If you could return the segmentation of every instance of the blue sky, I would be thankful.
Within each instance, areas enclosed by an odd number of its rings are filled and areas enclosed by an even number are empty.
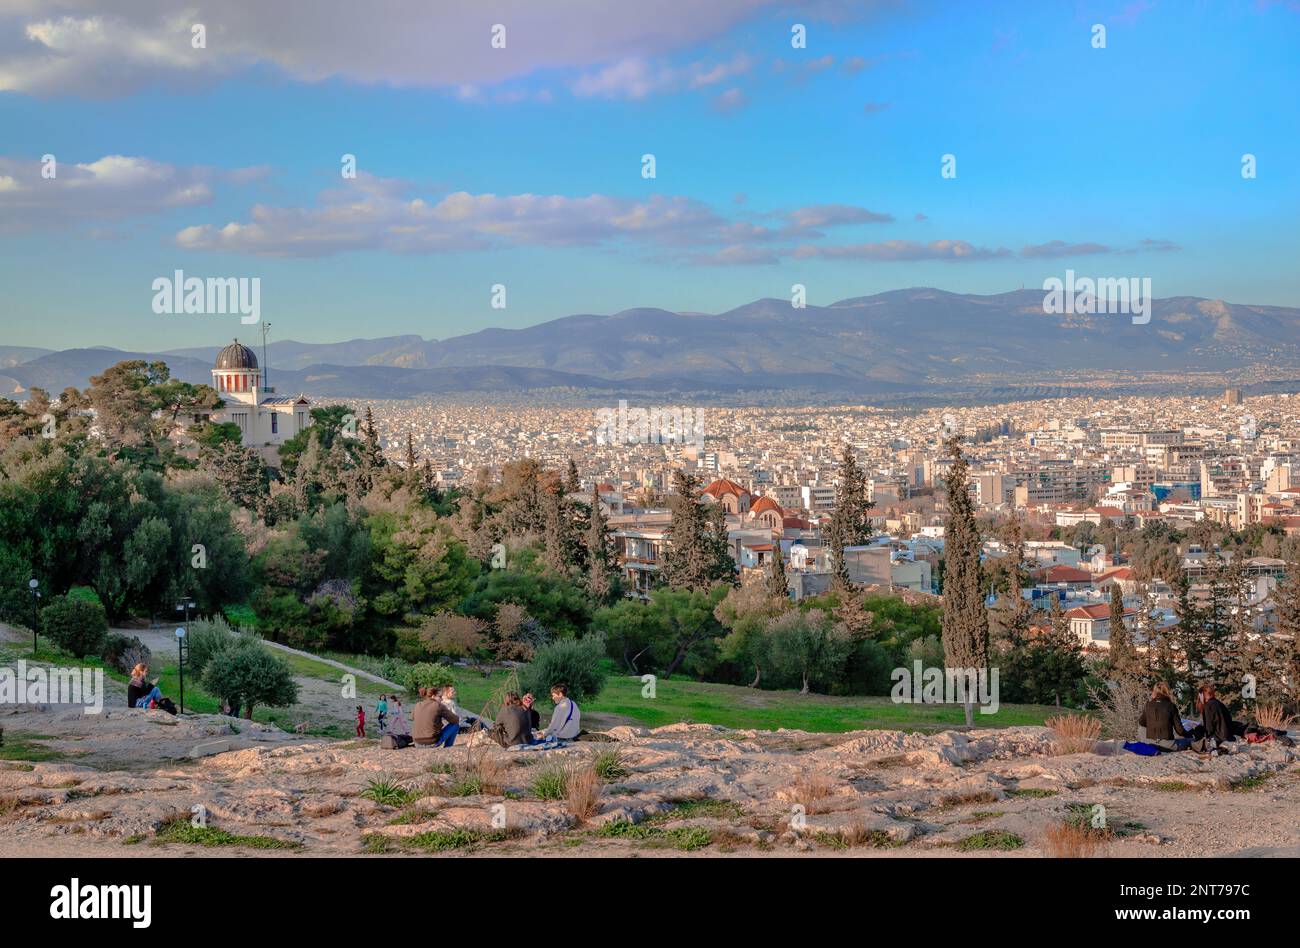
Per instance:
[[[405,333],[441,338],[491,326],[522,326],[577,312],[606,313],[643,305],[715,313],[804,284],[814,304],[913,285],[984,294],[1035,285],[1070,268],[1086,276],[1150,276],[1155,296],[1191,295],[1299,306],[1300,120],[1300,4],[1293,2],[982,3],[659,1],[649,13],[632,4],[383,0],[360,12],[350,0],[193,2],[193,16],[158,0],[12,0],[0,4],[0,255],[4,318],[0,344],[156,349],[219,343],[240,332],[237,317],[153,314],[151,281],[181,268],[190,276],[258,276],[273,338],[324,341]],[[356,154],[359,177],[342,179],[340,157]],[[507,286],[507,309],[489,306],[495,283]],[[807,48],[791,48],[791,25],[806,26]],[[206,48],[193,49],[191,21],[206,26]],[[1241,177],[1242,154],[1256,155],[1257,178]],[[57,178],[40,177],[43,154],[57,157]],[[642,154],[655,155],[657,177],[641,177]],[[956,178],[940,176],[942,155],[956,156]],[[505,25],[505,49],[490,46],[493,24]],[[1106,48],[1093,48],[1093,24],[1106,26]]]

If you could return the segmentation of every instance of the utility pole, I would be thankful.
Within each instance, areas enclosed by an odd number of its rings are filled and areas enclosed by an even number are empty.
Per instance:
[[[267,359],[267,338],[271,325],[268,321],[261,324],[261,329],[263,348],[262,373],[263,392],[269,392],[269,367]]]

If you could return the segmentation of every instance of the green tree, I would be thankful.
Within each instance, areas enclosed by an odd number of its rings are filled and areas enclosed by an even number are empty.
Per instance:
[[[662,579],[671,589],[705,591],[718,582],[735,583],[735,566],[728,543],[724,509],[720,505],[700,503],[700,478],[677,469],[673,474],[674,493],[670,499],[672,519],[668,535],[668,543],[661,569]]]
[[[237,701],[243,709],[245,718],[252,720],[254,708],[258,706],[284,707],[297,703],[299,687],[287,662],[256,641],[242,637],[210,658],[201,680],[205,690],[225,700]]]
[[[857,464],[855,453],[848,443],[843,445],[836,477],[835,508],[829,525],[827,541],[831,556],[833,580],[838,586],[847,587],[850,581],[847,564],[844,559],[844,550],[848,547],[865,543],[872,533],[870,511],[875,505],[867,499],[867,479]]]
[[[982,543],[976,526],[972,501],[968,485],[969,478],[968,465],[955,437],[947,442],[953,462],[945,478],[947,513],[945,521],[943,620],[942,635],[947,670],[988,668],[989,640],[988,614],[985,606],[980,558]],[[965,714],[967,726],[973,726],[973,696],[966,695]]]
[[[766,629],[770,661],[777,675],[794,676],[801,684],[801,694],[807,694],[813,683],[825,684],[842,678],[845,665],[853,648],[852,639],[844,628],[835,623],[832,616],[820,609],[796,610],[787,612],[771,620]]]
[[[1126,622],[1122,590],[1119,582],[1112,583],[1109,619],[1109,649],[1107,665],[1113,675],[1125,677],[1137,677],[1140,672],[1140,660],[1135,648],[1129,628]]]

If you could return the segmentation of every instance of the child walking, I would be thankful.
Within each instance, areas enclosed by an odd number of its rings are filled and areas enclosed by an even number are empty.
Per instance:
[[[365,738],[365,723],[366,717],[365,712],[362,706],[358,705],[356,708],[357,719],[356,724],[356,736],[359,738]]]

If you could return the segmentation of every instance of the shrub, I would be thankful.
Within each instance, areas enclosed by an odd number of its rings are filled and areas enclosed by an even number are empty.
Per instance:
[[[1101,723],[1101,733],[1108,738],[1129,741],[1136,737],[1138,730],[1138,720],[1150,695],[1150,689],[1138,679],[1121,677],[1114,680],[1088,686],[1089,694]]]
[[[213,656],[239,641],[239,635],[222,616],[215,616],[209,619],[195,619],[190,622],[187,637],[186,666],[194,675],[201,676]]]
[[[624,757],[619,749],[612,749],[599,752],[595,757],[592,764],[593,769],[602,781],[611,782],[624,778],[629,774]]]
[[[80,658],[101,653],[107,636],[108,624],[104,608],[97,601],[62,596],[54,598],[40,613],[40,630],[60,648]]]
[[[1084,858],[1103,854],[1109,840],[1109,834],[1075,822],[1061,821],[1050,824],[1044,832],[1044,849],[1047,856],[1055,858]]]
[[[593,816],[600,810],[602,793],[601,778],[593,766],[571,769],[567,774],[564,785],[564,797],[567,809],[577,822],[581,823]]]
[[[1282,704],[1259,704],[1255,710],[1256,723],[1260,726],[1280,730],[1287,730],[1293,720],[1292,716],[1287,714]]]
[[[556,762],[547,762],[539,771],[533,781],[531,789],[536,796],[543,800],[559,800],[564,796],[567,777],[567,772],[564,766]]]
[[[251,720],[254,707],[259,705],[282,707],[296,703],[298,696],[298,687],[288,663],[251,638],[242,638],[210,658],[202,677],[203,688],[221,699],[238,701],[243,708],[245,717]]]
[[[406,666],[403,679],[394,679],[405,686],[411,694],[418,695],[419,688],[442,687],[454,684],[454,676],[452,670],[449,666],[439,663],[422,662],[412,665]]]
[[[360,795],[379,804],[400,807],[411,801],[417,795],[390,775],[384,774],[376,778],[371,778],[366,788]]]
[[[1045,724],[1053,734],[1052,753],[1055,756],[1092,752],[1100,736],[1102,724],[1097,718],[1081,715],[1061,715],[1046,719]]]
[[[124,673],[129,673],[137,663],[142,663],[147,665],[151,663],[151,651],[137,637],[111,631],[106,637],[100,652],[101,657],[107,665]]]
[[[539,696],[546,695],[554,684],[567,683],[570,696],[579,703],[596,697],[603,688],[606,676],[604,667],[605,645],[603,638],[597,635],[589,635],[580,639],[565,639],[555,641],[538,649],[532,662],[520,670],[519,683],[522,691],[531,692]]]

